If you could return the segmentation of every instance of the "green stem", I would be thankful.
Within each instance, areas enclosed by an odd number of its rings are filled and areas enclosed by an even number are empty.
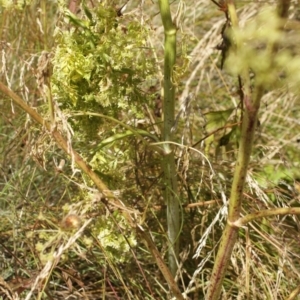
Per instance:
[[[175,86],[172,80],[172,76],[176,58],[176,34],[177,30],[172,20],[170,8],[168,0],[159,0],[160,11],[164,28],[165,37],[164,48],[164,94],[163,113],[164,117],[163,138],[163,142],[173,141],[172,129],[175,119]],[[164,172],[164,197],[167,208],[167,216],[168,236],[170,244],[168,257],[171,273],[175,276],[177,269],[177,261],[179,249],[180,217],[178,197],[177,186],[176,168],[173,150],[169,143],[165,143],[164,146],[165,156],[163,157],[162,164]]]
[[[243,113],[241,129],[241,135],[239,143],[239,148],[229,202],[228,220],[222,235],[220,244],[213,268],[209,287],[206,300],[218,300],[220,296],[223,282],[230,260],[234,246],[236,242],[239,228],[233,225],[240,217],[244,186],[251,154],[254,136],[257,120],[257,116],[263,91],[262,87],[257,87],[253,95],[251,92],[249,76],[245,70],[241,76],[243,84],[243,106],[245,111]],[[229,15],[231,20],[233,33],[238,27],[238,20],[234,4],[232,0],[227,1]],[[238,52],[241,46],[237,40],[233,50],[234,51]]]
[[[228,221],[224,230],[214,265],[206,300],[218,300],[220,296],[223,280],[229,264],[232,251],[237,239],[238,229],[237,227],[233,225],[239,219],[241,211],[241,205],[243,197],[243,192],[252,148],[257,119],[257,115],[259,108],[260,100],[263,94],[263,89],[258,88],[252,99],[250,99],[250,95],[244,95],[244,101],[245,111],[243,116],[242,129],[240,141],[240,145],[234,175],[229,203]]]
[[[250,214],[247,215],[237,220],[236,222],[232,223],[233,226],[240,227],[244,226],[248,223],[254,220],[266,217],[280,215],[290,215],[288,214],[295,215],[299,215],[300,213],[300,208],[298,207],[286,207],[284,208],[277,208],[265,210],[263,210]]]
[[[247,174],[247,170],[251,154],[258,113],[261,99],[263,95],[264,87],[258,85],[252,95],[250,84],[250,80],[247,69],[240,75],[243,83],[243,106],[245,110],[243,116],[239,151],[234,174],[229,205],[228,221],[222,236],[220,244],[213,269],[207,296],[205,300],[218,300],[220,296],[222,285],[230,260],[233,248],[236,242],[239,227],[257,218],[279,214],[297,214],[300,212],[296,209],[282,209],[268,210],[247,215],[246,217],[240,219],[241,208],[243,196],[243,191]],[[233,34],[238,25],[238,20],[235,9],[234,4],[232,0],[227,0],[228,7],[228,11],[232,24]],[[279,17],[283,18],[287,16],[288,9],[290,4],[290,0],[279,0]],[[242,46],[237,39],[234,50],[238,52]],[[272,45],[272,53],[276,52],[276,45]]]

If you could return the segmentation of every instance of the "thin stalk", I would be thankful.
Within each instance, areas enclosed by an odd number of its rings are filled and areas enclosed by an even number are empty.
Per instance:
[[[224,231],[221,240],[217,255],[215,261],[212,273],[209,287],[206,299],[209,300],[218,300],[220,296],[223,280],[229,264],[232,251],[237,239],[238,229],[234,224],[239,219],[241,211],[241,205],[243,197],[243,191],[252,148],[257,119],[257,115],[259,108],[260,100],[263,94],[263,90],[259,88],[253,100],[248,98],[248,94],[244,96],[245,111],[243,116],[242,129],[240,141],[240,145],[234,175],[229,203],[228,220]]]
[[[263,210],[250,214],[247,215],[241,218],[231,225],[238,227],[240,227],[244,226],[250,222],[259,219],[272,216],[285,215],[300,215],[300,208],[298,207],[286,207],[282,208],[278,208]]]
[[[47,4],[45,0],[41,1],[41,12],[40,10],[41,18],[42,28],[44,33],[43,36],[43,46],[44,50],[48,50],[48,39],[47,41],[48,35],[48,28],[47,11]]]
[[[159,0],[160,14],[161,14],[165,37],[164,46],[164,94],[163,113],[164,117],[163,128],[163,141],[168,142],[173,140],[172,128],[175,120],[175,86],[172,80],[172,76],[176,58],[176,34],[177,30],[172,18],[169,4],[169,0]],[[165,154],[162,161],[162,165],[164,173],[164,197],[167,208],[167,215],[168,237],[170,243],[168,256],[169,266],[172,274],[175,276],[177,269],[177,261],[179,249],[180,216],[178,197],[176,169],[174,154],[170,143],[165,143],[164,148]]]
[[[240,75],[243,85],[243,105],[244,109],[241,127],[241,135],[239,143],[239,149],[234,174],[229,203],[229,207],[227,223],[222,235],[220,244],[213,268],[207,295],[205,300],[218,300],[220,296],[223,282],[230,260],[234,246],[236,242],[239,228],[233,225],[240,217],[243,194],[252,148],[257,121],[257,116],[259,109],[261,99],[263,95],[263,87],[258,86],[252,94],[250,86],[250,80],[247,70]],[[233,31],[238,28],[238,20],[234,4],[232,0],[228,0],[227,3],[228,9]],[[239,52],[240,47],[242,47],[237,40],[233,50]]]
[[[280,209],[268,210],[247,215],[246,217],[240,219],[241,208],[243,196],[243,191],[245,183],[253,142],[260,102],[264,92],[264,86],[261,85],[256,87],[254,93],[251,92],[250,79],[247,70],[240,75],[243,83],[243,104],[244,110],[241,131],[240,143],[229,202],[229,208],[227,224],[223,233],[213,269],[206,300],[218,300],[221,293],[222,284],[229,264],[233,248],[236,242],[239,228],[240,227],[257,218],[281,214],[296,214],[300,212],[296,209]],[[233,31],[238,27],[238,20],[234,4],[232,0],[227,1],[229,15],[231,20]],[[283,19],[287,17],[290,0],[278,0],[278,16]],[[238,52],[241,46],[237,40],[234,50]],[[276,50],[276,43],[271,48],[272,50],[270,54],[275,54]]]

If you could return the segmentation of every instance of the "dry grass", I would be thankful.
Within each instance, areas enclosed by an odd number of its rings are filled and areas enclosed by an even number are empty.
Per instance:
[[[22,299],[170,299],[168,288],[145,246],[139,240],[122,255],[122,249],[105,248],[97,237],[100,227],[103,232],[106,224],[114,234],[113,240],[136,235],[123,224],[117,212],[112,213],[93,198],[89,180],[67,161],[63,173],[59,173],[56,166],[60,160],[66,158],[41,129],[37,127],[7,99],[1,99],[1,135],[0,256],[1,276]],[[217,134],[208,152],[204,142],[200,143],[193,150],[178,146],[178,169],[183,217],[180,268],[176,279],[184,294],[193,299],[204,299],[205,294],[220,236],[225,223],[227,212],[226,203],[229,196],[236,148],[234,141],[227,149],[216,150],[220,138],[229,130]],[[177,130],[178,143],[190,147],[206,136],[204,113],[211,111],[224,110],[238,105],[237,80],[218,68],[221,54],[214,48],[220,43],[220,33],[225,20],[223,15],[210,1],[186,1],[183,6],[178,39],[178,111],[185,109],[179,118]],[[298,206],[299,190],[297,179],[299,166],[299,96],[282,87],[269,91],[264,97],[259,119],[261,124],[258,130],[245,193],[244,214],[258,210],[277,207]],[[231,266],[225,279],[222,299],[285,299],[299,284],[299,221],[296,215],[256,221],[241,229],[231,260]],[[38,20],[43,24],[38,4],[33,4],[26,14],[18,10],[2,11],[1,31],[2,48],[1,79],[35,108],[43,106],[43,101],[36,84],[35,73],[38,58],[42,49],[49,49],[53,46],[52,35],[57,14],[51,4],[47,2],[46,13],[47,30],[42,34]],[[130,145],[137,158],[123,164],[122,171],[126,173],[127,181],[122,184],[121,197],[129,207],[139,209],[152,232],[154,241],[163,255],[167,252],[165,221],[161,192],[159,157],[141,143],[132,140]],[[163,31],[158,13],[158,7],[149,0],[144,3],[141,10],[135,6],[138,1],[130,1],[127,12],[151,27],[149,38],[157,56],[158,67],[162,61]],[[238,11],[242,26],[257,13],[266,2],[248,2],[238,1]],[[76,214],[81,220],[80,226],[67,230],[61,223],[67,214]],[[185,204],[214,200],[214,204],[184,210]],[[176,0],[171,6],[175,15],[180,3]],[[161,72],[158,71],[157,90],[160,90]],[[184,105],[190,96],[189,106]]]

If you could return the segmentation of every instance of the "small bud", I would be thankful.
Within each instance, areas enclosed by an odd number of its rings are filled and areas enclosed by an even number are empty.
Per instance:
[[[67,230],[71,230],[78,229],[80,227],[81,223],[81,219],[78,215],[74,214],[69,214],[62,220],[61,225],[62,229]]]

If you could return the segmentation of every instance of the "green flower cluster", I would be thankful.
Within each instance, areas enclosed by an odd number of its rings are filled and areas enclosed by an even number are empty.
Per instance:
[[[69,27],[56,30],[57,45],[53,61],[53,71],[52,84],[54,94],[61,106],[82,111],[91,111],[114,115],[121,110],[138,112],[137,106],[145,99],[141,87],[154,73],[154,64],[152,59],[151,50],[147,46],[147,29],[138,22],[132,19],[121,19],[113,8],[99,4],[98,8],[92,9],[84,8],[84,13],[80,18],[66,11],[65,16],[69,21]],[[121,21],[127,24],[120,25]]]

